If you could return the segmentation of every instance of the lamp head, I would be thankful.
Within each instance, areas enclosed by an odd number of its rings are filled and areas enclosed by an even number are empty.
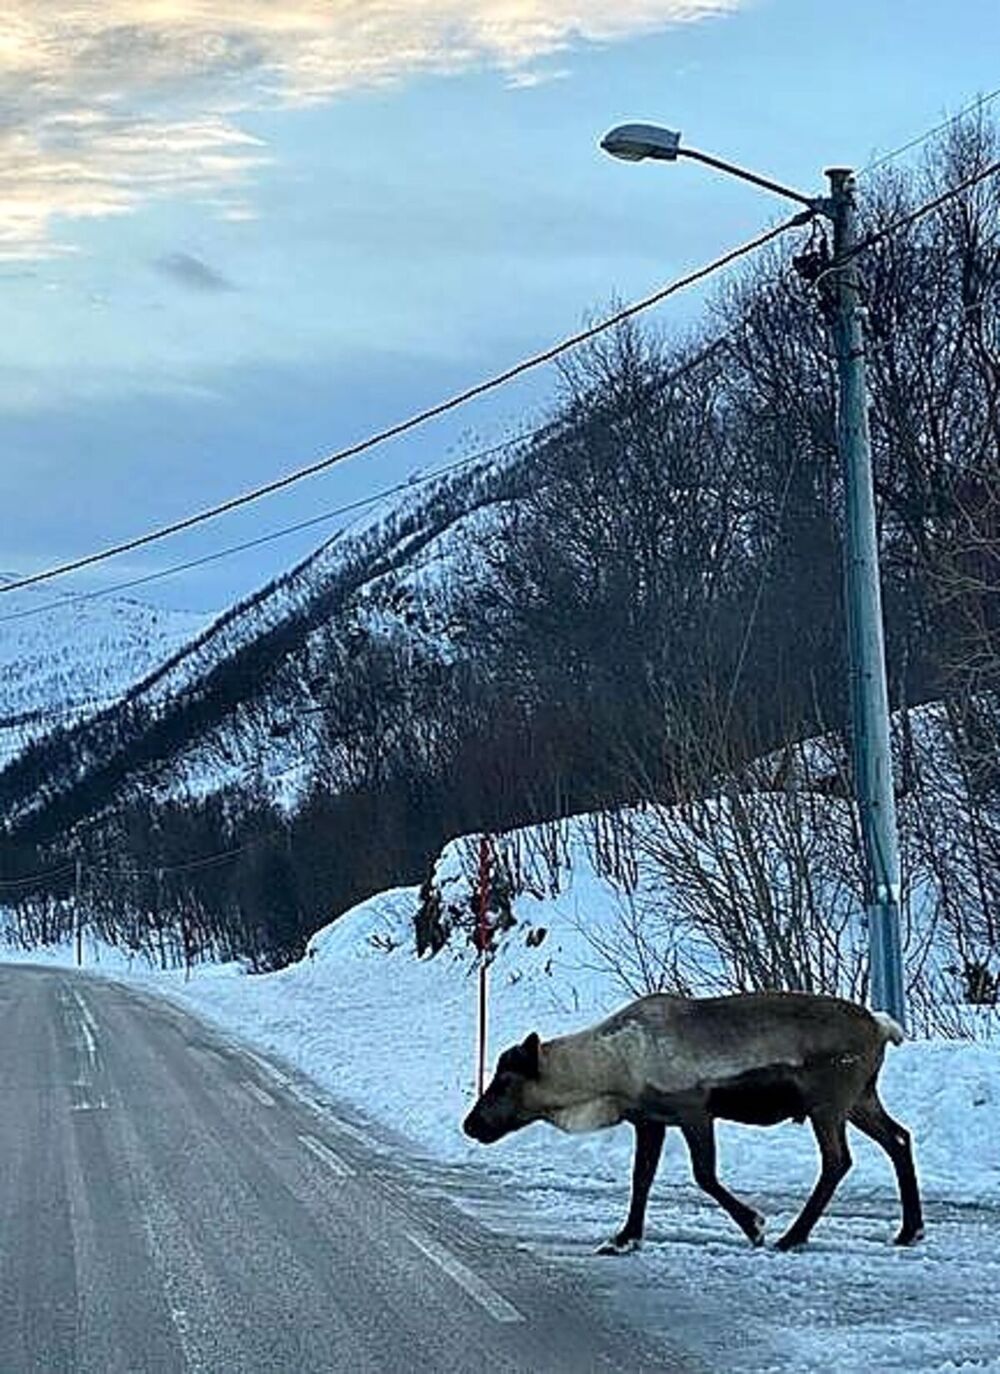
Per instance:
[[[679,151],[681,133],[654,125],[637,123],[631,123],[616,127],[607,133],[601,141],[601,147],[612,156],[627,161],[638,161],[649,158],[667,161],[676,161]]]

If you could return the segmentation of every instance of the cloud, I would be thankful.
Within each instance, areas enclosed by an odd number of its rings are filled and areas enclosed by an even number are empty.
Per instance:
[[[419,75],[445,75],[485,66],[496,68],[514,85],[530,85],[541,79],[538,63],[581,42],[609,42],[735,10],[744,0],[285,0],[103,0],[7,0],[0,53],[0,258],[31,259],[73,251],[63,226],[74,219],[124,214],[153,199],[183,195],[210,199],[224,218],[250,217],[246,188],[266,158],[266,149],[240,127],[240,117],[251,109],[320,103],[359,88],[375,88]]]
[[[160,258],[155,263],[156,268],[188,289],[204,293],[228,292],[236,289],[233,283],[222,274],[201,259],[185,252],[177,252]]]
[[[508,77],[508,85],[514,89],[531,89],[560,80],[566,79],[571,75],[568,68],[525,68],[512,72]]]
[[[171,196],[217,196],[222,191],[242,192],[251,173],[266,161],[261,143],[218,115],[169,119],[101,110],[56,110],[0,131],[0,259],[27,260],[71,254],[75,247],[59,234],[62,221],[128,214],[145,201]]]

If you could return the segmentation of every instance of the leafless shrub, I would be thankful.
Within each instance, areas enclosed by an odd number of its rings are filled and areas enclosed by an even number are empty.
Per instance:
[[[925,919],[934,927],[931,935],[938,953],[932,976],[938,1002],[995,1007],[1000,999],[1000,787],[995,774],[1000,742],[1000,705],[995,696],[980,694],[977,698],[946,703],[921,712],[918,748],[915,755],[918,782],[902,811],[904,832],[909,843],[912,878],[927,891]]]
[[[859,872],[852,843],[853,825],[848,805],[811,792],[804,781],[775,792],[746,790],[739,778],[731,778],[720,793],[679,807],[656,810],[642,840],[643,857],[654,868],[663,910],[671,912],[667,946],[677,948],[676,924],[698,934],[708,949],[691,975],[708,973],[714,986],[728,990],[791,988],[862,995],[864,990],[863,948],[858,919]]]

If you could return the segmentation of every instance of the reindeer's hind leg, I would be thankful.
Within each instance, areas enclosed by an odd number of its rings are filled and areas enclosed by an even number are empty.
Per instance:
[[[733,1195],[722,1185],[717,1176],[714,1124],[711,1118],[707,1117],[685,1121],[681,1126],[690,1154],[694,1178],[699,1187],[720,1204],[740,1227],[754,1246],[763,1244],[765,1217]]]
[[[902,1225],[894,1243],[907,1246],[923,1236],[923,1222],[921,1204],[912,1155],[909,1132],[889,1116],[881,1102],[873,1082],[848,1114],[850,1122],[882,1146],[892,1161],[897,1177],[903,1214]]]
[[[666,1125],[660,1121],[637,1119],[634,1123],[636,1136],[630,1207],[626,1221],[618,1233],[599,1247],[597,1254],[622,1254],[638,1248],[642,1239],[648,1195],[657,1169],[662,1150]]]
[[[839,1112],[825,1111],[813,1111],[810,1117],[821,1153],[821,1174],[812,1192],[799,1216],[788,1230],[776,1243],[779,1250],[787,1250],[804,1244],[816,1222],[827,1206],[839,1183],[849,1170],[852,1162],[847,1143],[845,1119]]]

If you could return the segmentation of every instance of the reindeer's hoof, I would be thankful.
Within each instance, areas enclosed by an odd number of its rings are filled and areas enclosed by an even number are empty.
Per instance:
[[[788,1232],[779,1238],[775,1245],[776,1249],[783,1252],[788,1252],[800,1249],[806,1244],[808,1238],[794,1234],[793,1232]]]
[[[902,1229],[895,1238],[894,1243],[897,1246],[910,1246],[924,1239],[925,1232],[923,1224],[911,1230]]]
[[[766,1227],[766,1219],[761,1213],[754,1213],[747,1235],[753,1248],[758,1248],[763,1247]]]
[[[595,1254],[603,1256],[618,1256],[632,1253],[641,1249],[641,1239],[633,1237],[624,1238],[612,1237],[603,1243],[596,1249]]]

